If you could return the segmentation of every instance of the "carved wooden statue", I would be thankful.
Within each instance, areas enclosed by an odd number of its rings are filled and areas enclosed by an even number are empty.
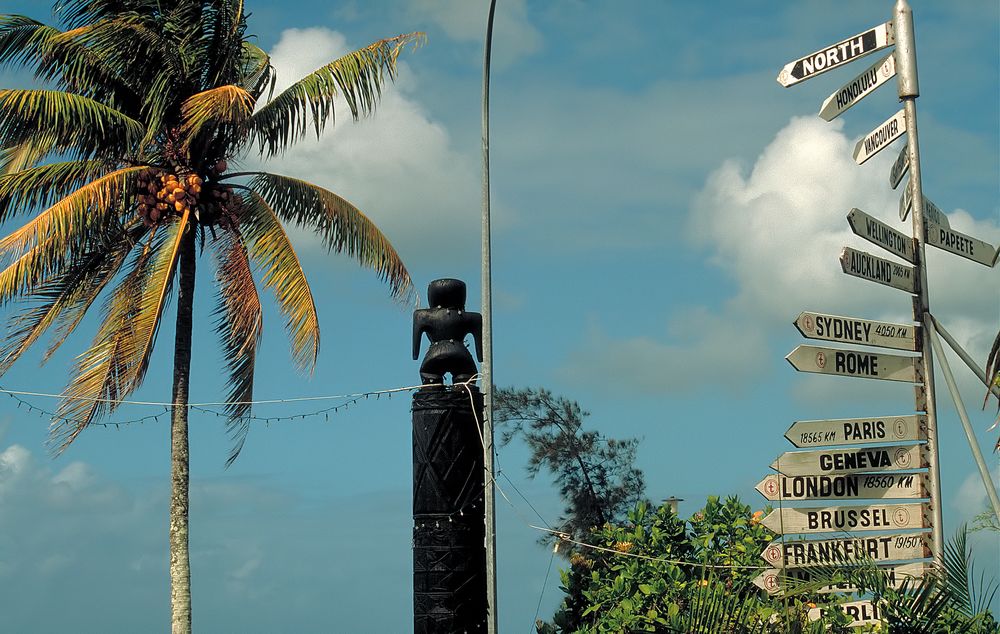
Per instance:
[[[464,342],[465,336],[471,334],[474,340],[477,359],[482,362],[482,314],[465,311],[466,285],[461,280],[445,278],[432,281],[427,288],[430,308],[414,310],[413,325],[413,360],[418,359],[422,336],[425,332],[431,344],[420,366],[421,381],[425,384],[443,384],[445,373],[452,373],[453,384],[469,381],[478,371],[476,364]]]

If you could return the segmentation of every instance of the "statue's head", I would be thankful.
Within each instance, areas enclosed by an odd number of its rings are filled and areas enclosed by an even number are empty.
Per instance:
[[[466,284],[461,280],[449,278],[433,280],[428,287],[428,299],[430,307],[435,308],[450,308],[464,310],[466,298]]]

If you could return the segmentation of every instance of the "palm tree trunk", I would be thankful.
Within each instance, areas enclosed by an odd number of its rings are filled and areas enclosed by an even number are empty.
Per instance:
[[[192,225],[184,236],[179,259],[179,285],[176,324],[172,402],[171,437],[171,472],[172,480],[169,522],[172,634],[188,634],[192,631],[189,548],[188,541],[189,473],[188,404],[192,332],[192,315],[196,265],[195,254],[195,231]]]

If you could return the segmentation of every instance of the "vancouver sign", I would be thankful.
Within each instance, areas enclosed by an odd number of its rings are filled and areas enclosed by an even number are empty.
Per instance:
[[[794,476],[774,474],[768,475],[756,485],[755,489],[769,501],[840,500],[871,499],[913,499],[929,497],[924,478],[921,473],[888,473],[884,474],[841,475],[804,475]]]
[[[912,351],[918,351],[920,347],[916,336],[919,326],[869,320],[803,311],[796,319],[794,324],[801,334],[810,339],[840,342]]]
[[[775,541],[768,545],[760,554],[761,558],[775,568],[789,568],[809,566],[865,563],[870,560],[880,563],[928,558],[932,556],[929,547],[927,533],[896,534],[840,538],[828,540],[811,540]]]
[[[922,362],[920,358],[862,351],[839,349],[805,345],[798,345],[785,359],[799,371],[852,377],[899,381],[917,383],[923,380]]]
[[[906,124],[905,109],[900,109],[899,111],[880,125],[857,143],[853,152],[853,158],[857,164],[861,165],[906,133]]]

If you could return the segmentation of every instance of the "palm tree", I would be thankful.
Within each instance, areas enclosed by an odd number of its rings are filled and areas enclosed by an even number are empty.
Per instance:
[[[257,283],[272,289],[289,333],[293,360],[301,370],[313,368],[319,349],[319,324],[311,290],[284,227],[288,224],[317,231],[329,250],[349,255],[387,282],[393,297],[404,301],[413,295],[409,274],[387,239],[355,206],[330,191],[292,177],[263,172],[228,173],[229,164],[255,148],[265,159],[281,153],[311,130],[318,135],[333,118],[335,98],[343,99],[355,119],[373,110],[386,80],[394,77],[398,54],[423,36],[414,33],[381,40],[327,64],[273,97],[274,73],[267,54],[248,38],[243,0],[61,0],[53,9],[61,29],[18,15],[0,15],[0,64],[32,69],[44,89],[0,90],[0,222],[21,215],[33,215],[23,226],[0,240],[0,252],[9,263],[0,273],[0,304],[27,299],[0,351],[1,374],[46,332],[53,333],[45,360],[66,340],[100,296],[101,323],[90,348],[78,357],[49,432],[53,452],[62,452],[91,422],[110,413],[142,383],[166,305],[176,286],[177,301],[171,427],[172,484],[169,537],[173,632],[188,632],[191,626],[188,548],[188,397],[197,242],[214,253],[217,289],[216,325],[224,349],[229,388],[229,428],[235,440],[230,462],[239,454],[248,429],[256,352],[263,325]]]

